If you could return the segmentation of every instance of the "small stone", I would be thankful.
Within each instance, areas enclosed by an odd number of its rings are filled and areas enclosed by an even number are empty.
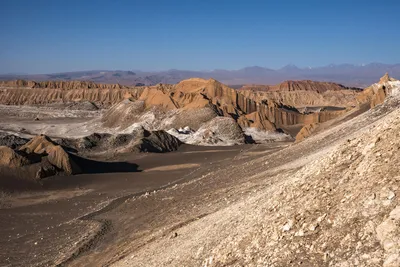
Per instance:
[[[379,137],[375,140],[375,144],[376,144],[381,141],[381,138]]]
[[[326,218],[327,214],[324,214],[320,216],[317,220],[317,222],[321,223],[319,222],[321,222]]]
[[[390,219],[396,220],[400,220],[400,206],[396,206],[396,208],[391,211],[389,215]]]
[[[304,236],[304,232],[301,228],[299,231],[295,233],[295,236],[300,236],[300,237]]]
[[[317,223],[310,225],[309,228],[310,231],[315,231],[319,226],[319,224]]]
[[[282,228],[282,231],[286,232],[291,230],[291,229],[293,225],[293,220],[289,220]]]
[[[395,194],[393,191],[389,191],[389,192],[387,199],[389,200],[393,200],[391,199],[395,198],[396,195]]]

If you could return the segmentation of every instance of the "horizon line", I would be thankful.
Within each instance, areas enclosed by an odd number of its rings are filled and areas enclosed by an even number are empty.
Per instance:
[[[302,70],[309,70],[313,69],[330,67],[345,66],[364,67],[376,64],[392,66],[400,65],[400,63],[391,63],[373,62],[368,63],[357,64],[353,63],[333,63],[325,65],[315,66],[299,66],[295,64],[287,64],[279,68],[272,68],[265,66],[253,65],[240,68],[236,69],[230,69],[218,68],[210,70],[204,70],[183,69],[173,68],[161,70],[156,70],[124,69],[96,69],[78,70],[62,71],[56,72],[38,73],[34,73],[16,72],[0,73],[0,75],[4,76],[11,75],[15,76],[38,75],[47,75],[67,73],[84,72],[125,72],[132,71],[130,72],[151,73],[157,73],[173,71],[180,71],[203,72],[226,71],[237,71],[246,69],[251,68],[261,68],[266,70],[277,71],[282,70],[288,67],[295,68]]]

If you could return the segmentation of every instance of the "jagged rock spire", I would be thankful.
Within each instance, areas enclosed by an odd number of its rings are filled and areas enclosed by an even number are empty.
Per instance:
[[[391,77],[390,77],[388,73],[384,73],[386,74],[382,77],[380,79],[379,83],[381,84],[386,83],[392,81],[397,81],[397,80]]]

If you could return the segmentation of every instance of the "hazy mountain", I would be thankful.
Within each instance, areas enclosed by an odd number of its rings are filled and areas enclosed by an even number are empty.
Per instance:
[[[176,83],[187,78],[196,77],[208,79],[213,78],[230,85],[251,84],[275,84],[287,80],[310,80],[335,82],[350,86],[364,87],[370,85],[385,73],[387,72],[394,77],[400,77],[400,64],[393,64],[371,63],[364,65],[344,64],[323,66],[314,68],[309,67],[305,68],[300,68],[294,65],[288,65],[276,70],[257,66],[252,66],[237,70],[229,70],[197,71],[179,70],[173,69],[165,71],[153,72],[140,71],[104,70],[82,71],[36,75],[16,74],[8,74],[0,75],[0,80],[23,79],[40,81],[45,80],[83,80],[92,81],[100,83],[118,83],[124,85],[153,85],[159,83]]]

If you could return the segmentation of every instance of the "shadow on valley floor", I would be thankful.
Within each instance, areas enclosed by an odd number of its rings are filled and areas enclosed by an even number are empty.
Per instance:
[[[41,163],[37,163],[18,168],[0,167],[0,191],[7,192],[30,191],[36,191],[52,189],[59,189],[75,187],[93,183],[101,176],[107,173],[109,178],[114,178],[112,174],[141,172],[137,164],[133,163],[118,161],[120,162],[106,162],[93,160],[70,154],[72,160],[79,166],[82,171],[80,174],[68,176],[61,172],[57,175],[42,179],[35,179],[36,173],[40,167]]]
[[[71,158],[82,170],[82,174],[92,174],[107,173],[130,172],[142,172],[137,168],[140,167],[136,164],[127,162],[106,162],[93,160],[81,157],[71,154]]]

